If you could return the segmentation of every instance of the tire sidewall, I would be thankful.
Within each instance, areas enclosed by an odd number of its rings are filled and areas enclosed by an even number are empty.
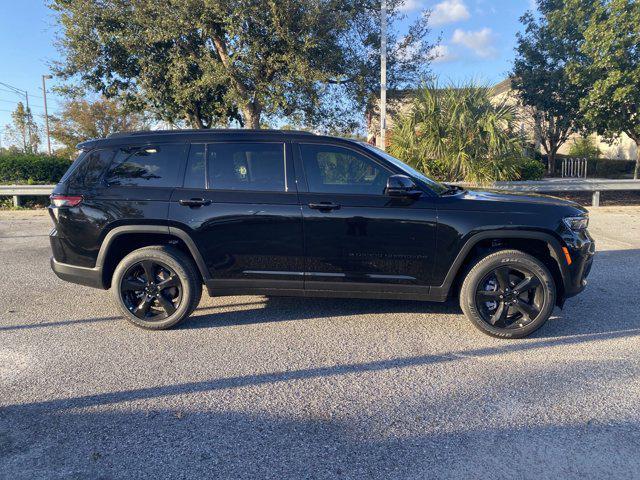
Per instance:
[[[534,257],[519,251],[512,250],[497,252],[486,257],[478,262],[470,271],[464,281],[460,297],[461,308],[465,314],[476,327],[485,333],[495,337],[504,338],[519,338],[526,337],[540,328],[548,319],[551,315],[555,306],[556,298],[556,289],[553,277],[545,265]],[[523,267],[534,273],[543,284],[544,306],[536,318],[530,323],[521,328],[509,329],[495,327],[484,321],[476,305],[475,297],[479,282],[489,273],[496,268],[509,265]]]

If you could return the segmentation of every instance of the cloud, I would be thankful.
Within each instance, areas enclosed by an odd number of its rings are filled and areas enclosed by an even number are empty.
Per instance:
[[[470,19],[470,14],[463,0],[445,0],[435,5],[431,12],[430,21],[432,25],[440,25]]]
[[[433,58],[432,63],[444,63],[452,61],[457,59],[456,55],[452,53],[447,45],[437,45],[431,49],[429,53]]]
[[[456,29],[453,34],[452,41],[455,44],[462,45],[472,50],[478,57],[485,58],[492,58],[497,54],[497,50],[494,45],[495,35],[491,29],[486,27],[478,31],[465,31],[461,29]]]
[[[421,0],[404,0],[403,2],[399,4],[398,9],[399,11],[404,12],[408,12],[422,9],[423,5]]]

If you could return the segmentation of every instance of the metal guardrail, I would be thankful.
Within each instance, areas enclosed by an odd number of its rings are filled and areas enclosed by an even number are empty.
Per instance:
[[[599,206],[601,191],[623,191],[640,190],[640,180],[589,179],[575,179],[559,178],[540,181],[527,181],[497,182],[485,188],[500,190],[518,192],[546,193],[563,192],[593,192],[593,206]],[[13,196],[15,205],[20,206],[20,196],[49,196],[55,185],[0,185],[0,196]],[[457,182],[458,185],[470,186],[470,185]]]
[[[13,196],[13,200],[15,207],[20,206],[21,202],[20,196],[50,196],[55,185],[0,185],[0,196]]]
[[[640,190],[640,180],[612,179],[553,179],[538,181],[497,182],[491,187],[500,190],[519,192],[545,193],[564,192],[593,192],[592,205],[596,208],[600,203],[600,196],[602,191],[627,191]]]

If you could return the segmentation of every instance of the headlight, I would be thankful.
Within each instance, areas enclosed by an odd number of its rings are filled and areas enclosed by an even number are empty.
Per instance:
[[[589,217],[585,215],[586,216],[572,217],[567,217],[563,218],[564,223],[570,230],[575,231],[579,231],[587,229],[589,221]]]

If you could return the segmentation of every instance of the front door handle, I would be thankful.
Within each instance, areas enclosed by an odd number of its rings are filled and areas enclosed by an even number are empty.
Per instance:
[[[207,199],[199,198],[192,198],[190,199],[183,199],[179,200],[179,204],[183,206],[188,206],[192,208],[196,208],[208,205],[212,203],[212,201]]]
[[[321,211],[328,211],[340,209],[340,205],[329,202],[321,202],[319,203],[310,203],[308,204],[309,208],[314,209],[320,210]]]

